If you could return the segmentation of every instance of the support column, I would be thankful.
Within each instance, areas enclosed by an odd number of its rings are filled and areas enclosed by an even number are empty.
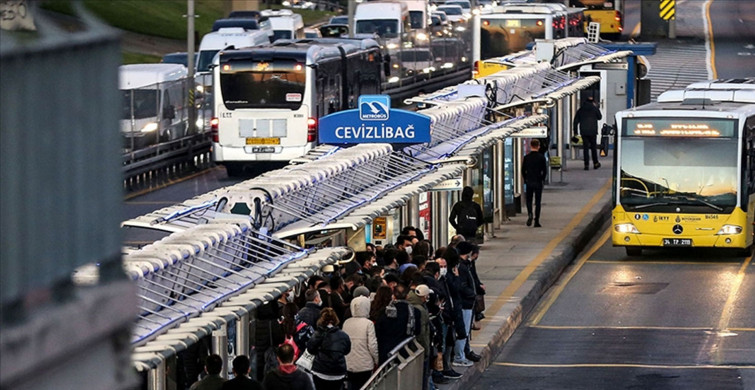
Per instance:
[[[251,344],[250,339],[250,332],[249,321],[250,317],[249,313],[247,313],[242,315],[237,319],[236,324],[236,339],[235,350],[237,351],[237,355],[240,354],[244,354],[248,353]]]
[[[166,364],[165,360],[161,360],[157,367],[149,370],[148,375],[148,390],[166,390],[166,382],[165,378],[166,372]]]
[[[223,324],[220,329],[212,331],[211,347],[212,353],[220,356],[223,362],[223,369],[220,374],[224,379],[228,379],[227,370],[228,366],[227,331],[227,325]]]
[[[419,206],[418,195],[413,195],[408,201],[406,206],[407,210],[407,220],[406,224],[411,226],[418,227],[419,225]]]

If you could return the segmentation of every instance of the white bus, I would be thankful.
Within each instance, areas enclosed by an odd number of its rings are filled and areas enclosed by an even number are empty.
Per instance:
[[[384,67],[380,48],[376,41],[369,39],[362,40],[326,38],[307,40],[285,41],[247,49],[223,51],[217,57],[213,71],[215,104],[215,117],[212,121],[213,145],[212,151],[215,162],[225,166],[230,176],[240,174],[246,166],[255,169],[254,165],[282,165],[306,153],[318,143],[317,127],[319,118],[330,113],[356,107],[359,95],[380,93]]]
[[[273,33],[273,42],[279,39],[296,39],[305,38],[304,33],[304,23],[301,15],[294,13],[290,10],[265,10],[261,11],[261,16],[267,16],[272,27]]]

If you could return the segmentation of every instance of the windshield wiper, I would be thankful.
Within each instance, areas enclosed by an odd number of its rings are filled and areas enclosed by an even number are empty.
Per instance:
[[[656,203],[651,203],[638,205],[634,207],[634,210],[657,206],[662,206],[671,204],[671,202],[654,202]]]
[[[657,206],[672,205],[679,205],[686,204],[679,201],[695,202],[700,203],[715,210],[719,211],[723,211],[723,208],[712,203],[699,198],[689,197],[680,197],[665,197],[665,199],[669,199],[669,201],[663,202],[657,202],[639,205],[634,207],[635,210],[640,209]]]
[[[718,211],[723,211],[723,208],[705,200],[699,198],[691,197],[684,197],[685,200],[690,201],[695,201],[703,204]]]

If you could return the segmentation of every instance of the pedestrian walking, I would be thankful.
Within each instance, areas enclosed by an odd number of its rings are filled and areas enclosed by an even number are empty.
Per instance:
[[[590,155],[592,158],[594,169],[598,169],[601,165],[598,159],[597,145],[598,121],[602,119],[602,115],[595,102],[593,96],[589,96],[577,112],[574,118],[573,127],[575,134],[581,134],[583,146],[584,169],[589,170]]]
[[[540,221],[542,192],[546,176],[547,166],[544,156],[539,151],[540,145],[538,139],[532,139],[530,142],[531,151],[524,157],[522,165],[522,175],[525,185],[526,206],[528,214],[527,226],[531,226],[533,221],[533,212],[532,208],[533,196],[535,203],[534,227],[541,227]]]
[[[462,189],[462,199],[453,205],[449,218],[449,223],[456,229],[456,233],[462,235],[466,241],[476,243],[476,234],[479,227],[483,225],[483,215],[482,210],[479,204],[473,201],[474,191],[472,187],[467,186]]]
[[[307,350],[315,356],[312,367],[312,371],[315,388],[319,390],[342,390],[347,376],[347,366],[345,356],[351,351],[351,342],[349,336],[338,328],[339,320],[335,312],[331,307],[323,309],[317,322],[317,330],[308,343]]]
[[[223,360],[218,354],[210,354],[205,360],[205,371],[208,375],[199,381],[194,383],[190,388],[190,390],[217,390],[221,389],[225,379],[221,377],[220,373],[221,373],[223,365]]]

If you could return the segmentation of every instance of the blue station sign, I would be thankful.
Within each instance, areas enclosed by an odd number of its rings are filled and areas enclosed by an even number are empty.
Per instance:
[[[390,108],[390,95],[364,95],[359,97],[358,108],[334,113],[321,118],[319,126],[319,143],[339,145],[346,144],[373,143],[413,144],[430,142],[430,117],[410,111]]]

